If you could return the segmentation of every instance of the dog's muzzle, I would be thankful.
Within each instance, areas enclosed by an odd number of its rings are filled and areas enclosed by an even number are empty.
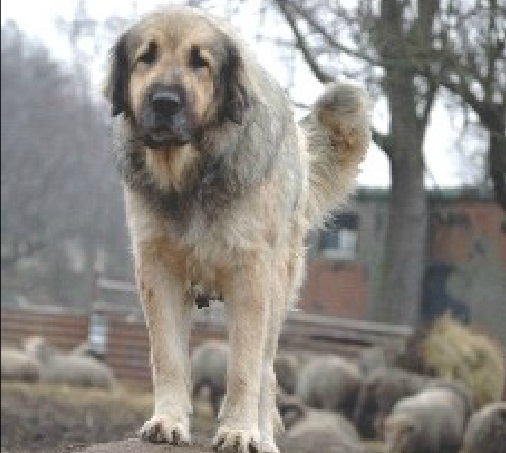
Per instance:
[[[193,136],[190,124],[188,110],[188,106],[184,89],[179,85],[172,85],[154,84],[146,94],[144,99],[142,111],[141,127],[143,135],[144,144],[149,147],[154,149],[172,146],[180,146],[185,144],[191,142]]]

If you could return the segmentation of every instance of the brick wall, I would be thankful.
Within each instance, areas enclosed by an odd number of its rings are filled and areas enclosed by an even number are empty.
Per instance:
[[[307,265],[306,279],[301,291],[298,308],[310,313],[320,313],[354,319],[364,319],[366,304],[366,286],[364,266],[356,262],[333,263],[325,260],[310,261]]]
[[[506,264],[506,233],[505,229],[506,216],[498,204],[492,201],[463,200],[450,203],[434,202],[431,208],[430,231],[430,256],[432,261],[457,263],[467,261],[477,240],[481,239],[487,241],[495,246],[505,264]]]

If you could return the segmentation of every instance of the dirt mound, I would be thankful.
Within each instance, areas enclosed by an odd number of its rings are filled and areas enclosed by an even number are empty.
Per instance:
[[[1,383],[1,453],[163,453],[212,453],[211,440],[216,428],[216,421],[212,416],[211,409],[208,404],[196,406],[196,415],[192,420],[192,446],[176,447],[165,444],[153,444],[142,442],[136,438],[136,432],[142,424],[151,414],[152,395],[129,388],[118,395],[103,391],[37,384]],[[281,436],[278,443],[282,453],[317,453],[312,449],[301,445],[296,448],[284,444],[288,441],[285,436]],[[322,446],[320,453],[332,451],[332,437],[328,436],[328,445]],[[382,449],[371,448],[367,445],[366,452],[382,452]]]
[[[116,441],[135,436],[136,431],[150,413],[151,407],[151,397],[147,394],[128,396],[124,394],[113,395],[109,392],[38,384],[8,384],[1,382],[1,443],[2,451],[15,452],[51,452],[63,450],[66,446],[87,445],[98,442]]]
[[[143,442],[138,439],[128,439],[128,440],[112,443],[94,445],[82,450],[75,450],[75,452],[79,451],[79,453],[167,453],[171,452],[184,453],[212,453],[213,451],[209,445],[204,446],[201,442],[197,442],[189,446],[177,446],[177,447],[166,444],[154,444]],[[72,453],[73,450],[68,450],[67,452]]]

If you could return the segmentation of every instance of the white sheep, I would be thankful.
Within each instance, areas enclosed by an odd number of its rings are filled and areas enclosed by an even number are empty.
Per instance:
[[[37,360],[22,350],[13,347],[3,346],[1,348],[1,380],[11,380],[31,382],[35,382],[39,380],[39,365]]]
[[[108,366],[93,358],[88,356],[62,352],[47,343],[46,340],[40,337],[31,337],[25,340],[25,349],[27,353],[38,361],[40,372],[40,380],[43,382],[85,387],[97,387],[107,389],[115,389],[117,384],[112,371]]]

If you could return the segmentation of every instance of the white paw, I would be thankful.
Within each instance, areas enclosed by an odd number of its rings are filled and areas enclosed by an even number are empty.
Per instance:
[[[156,415],[149,420],[145,422],[143,426],[140,430],[141,439],[147,441],[155,443],[167,443],[175,445],[184,445],[190,443],[190,437],[188,420],[186,421],[175,419],[169,416]]]
[[[258,430],[248,430],[234,429],[223,426],[219,428],[217,433],[213,440],[213,444],[214,450],[220,453],[260,453],[260,436]]]

